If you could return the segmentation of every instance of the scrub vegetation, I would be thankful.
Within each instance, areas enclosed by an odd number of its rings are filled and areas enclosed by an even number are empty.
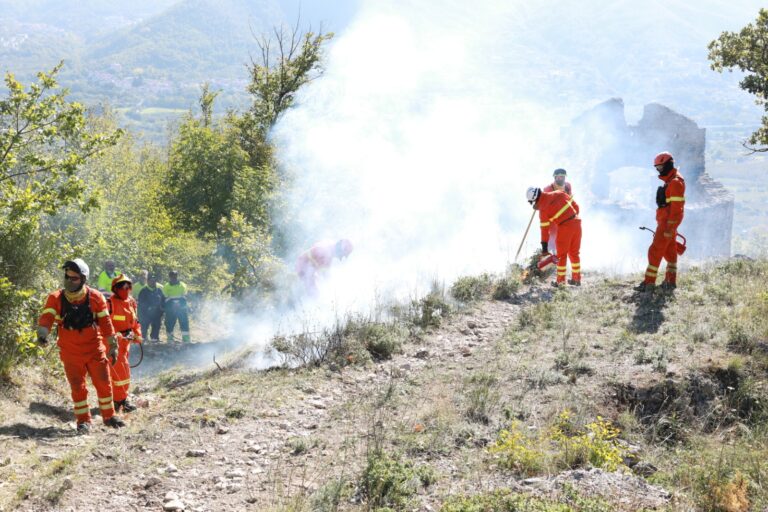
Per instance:
[[[538,282],[517,285],[517,293],[508,300],[478,299],[466,306],[437,291],[394,309],[386,322],[351,317],[327,334],[334,347],[325,358],[290,359],[284,367],[260,372],[247,369],[248,354],[241,354],[203,373],[177,370],[143,381],[137,392],[150,404],[127,418],[129,426],[118,435],[99,428],[87,439],[72,437],[65,380],[22,365],[16,385],[4,387],[0,433],[1,463],[0,508],[30,510],[98,506],[98,493],[81,496],[68,486],[119,486],[126,503],[163,505],[164,495],[173,490],[191,509],[254,508],[273,510],[393,510],[494,511],[763,510],[768,504],[764,483],[768,474],[768,411],[765,404],[768,364],[767,332],[764,322],[768,301],[762,282],[768,277],[768,262],[735,260],[682,271],[675,293],[639,293],[632,290],[635,280],[586,275],[583,287],[553,290]],[[439,325],[424,325],[422,304],[442,304]],[[117,464],[124,469],[105,484],[103,475]],[[57,372],[53,354],[39,362]]]

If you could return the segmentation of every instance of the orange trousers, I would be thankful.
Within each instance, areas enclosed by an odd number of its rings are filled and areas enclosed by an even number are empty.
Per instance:
[[[130,370],[129,356],[131,341],[120,334],[117,334],[118,344],[118,353],[116,361],[114,365],[110,364],[110,372],[114,396],[114,401],[122,401],[127,398],[131,379],[130,374]]]
[[[564,283],[566,279],[567,265],[567,260],[570,260],[572,276],[573,281],[580,282],[581,278],[580,261],[580,247],[582,235],[581,219],[575,218],[559,225],[557,230],[556,247],[556,252],[558,260],[557,267],[557,283]]]
[[[678,256],[676,248],[676,230],[671,230],[671,237],[664,237],[664,227],[657,226],[652,243],[648,250],[648,265],[646,270],[644,282],[648,284],[655,284],[659,268],[662,258],[667,261],[666,272],[664,281],[675,284],[677,273],[677,260]]]
[[[110,382],[109,364],[105,356],[100,353],[88,356],[72,356],[62,353],[61,358],[66,376],[71,388],[71,394],[74,405],[74,412],[78,424],[92,421],[88,402],[88,393],[86,383],[86,375],[89,375],[97,392],[99,407],[102,418],[105,422],[114,415],[114,411],[111,380]]]

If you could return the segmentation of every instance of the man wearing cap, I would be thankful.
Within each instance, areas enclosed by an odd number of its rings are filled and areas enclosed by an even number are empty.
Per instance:
[[[58,326],[57,333],[60,356],[71,389],[78,434],[87,434],[91,428],[91,418],[85,377],[89,375],[97,393],[99,408],[105,425],[114,428],[126,426],[114,413],[112,388],[107,354],[112,358],[117,357],[118,345],[104,296],[97,290],[85,285],[89,275],[88,265],[81,259],[77,258],[64,263],[64,288],[50,293],[38,321],[37,338],[39,344],[44,345],[54,324]],[[106,338],[106,344],[101,341]]]

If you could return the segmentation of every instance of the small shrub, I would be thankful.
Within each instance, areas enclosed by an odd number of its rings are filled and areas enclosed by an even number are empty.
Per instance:
[[[748,512],[750,509],[750,502],[748,498],[748,482],[741,473],[737,473],[734,477],[723,482],[715,480],[709,482],[710,492],[709,499],[711,510],[718,512]]]
[[[440,293],[434,291],[418,301],[413,301],[412,307],[416,314],[412,316],[412,323],[417,326],[423,328],[436,328],[440,326],[443,319],[448,317],[451,312],[451,307],[444,299]]]
[[[458,278],[451,287],[450,293],[452,297],[461,302],[468,303],[474,302],[488,296],[491,291],[493,284],[493,280],[489,274],[485,273],[478,276],[466,276]]]
[[[417,490],[420,478],[410,461],[401,461],[399,457],[390,455],[378,450],[369,455],[366,467],[361,477],[359,486],[362,495],[371,509],[375,510],[384,507],[391,507],[400,510],[406,507]]]
[[[228,418],[239,419],[245,417],[246,413],[243,409],[237,407],[233,407],[225,411],[225,416]]]
[[[489,448],[489,452],[499,456],[499,465],[516,473],[521,476],[532,476],[540,473],[545,468],[545,453],[537,447],[537,439],[530,438],[521,430],[519,422],[514,421],[509,428],[501,431],[495,443]]]
[[[753,336],[742,323],[734,323],[729,327],[728,338],[728,346],[732,351],[749,354],[752,353],[757,344],[757,340]]]
[[[331,481],[322,486],[314,495],[312,501],[312,512],[335,512],[339,510],[342,503],[348,501],[353,494],[353,486],[351,482],[343,478]]]
[[[402,346],[408,334],[404,327],[395,323],[371,323],[361,326],[358,333],[359,338],[363,345],[374,359],[379,360],[384,360],[391,359],[392,355],[401,351]]]
[[[470,377],[465,383],[466,389],[466,396],[468,403],[466,407],[465,414],[469,420],[485,424],[489,423],[491,414],[493,410],[497,405],[499,400],[499,394],[497,390],[498,379],[493,375],[486,373],[478,373]]]
[[[492,287],[491,295],[494,300],[508,300],[514,297],[521,285],[522,279],[519,269],[511,268],[506,273],[495,280]]]

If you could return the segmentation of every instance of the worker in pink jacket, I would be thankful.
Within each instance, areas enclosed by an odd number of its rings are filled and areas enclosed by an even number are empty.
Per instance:
[[[341,260],[349,256],[352,251],[353,247],[350,241],[346,239],[341,239],[335,242],[318,242],[299,256],[296,263],[296,271],[308,294],[314,295],[318,292],[316,276],[330,268],[334,258]]]

